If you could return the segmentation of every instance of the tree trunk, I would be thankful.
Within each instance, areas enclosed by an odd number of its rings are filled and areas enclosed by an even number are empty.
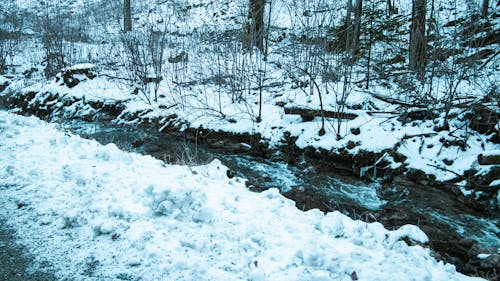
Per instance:
[[[344,34],[345,32],[345,51],[348,52],[351,50],[352,44],[351,40],[352,38],[352,17],[351,19],[352,11],[352,0],[347,0],[346,16],[344,25],[345,27]]]
[[[436,71],[436,65],[437,53],[439,49],[440,43],[440,37],[439,32],[435,32],[437,28],[432,26],[437,22],[435,18],[435,0],[431,0],[431,4],[430,19],[428,25],[427,34],[427,38],[430,38],[432,29],[434,32],[434,43],[432,48],[430,51],[431,60],[432,62],[430,72],[429,86],[428,95],[431,96],[433,95],[433,88],[434,84],[433,83]]]
[[[398,9],[395,4],[395,1],[393,0],[387,0],[387,12],[388,16],[395,14],[398,14]]]
[[[347,0],[346,16],[345,23],[348,28],[351,24],[352,5],[352,0]]]
[[[249,22],[246,27],[245,46],[247,50],[251,50],[254,47],[258,48],[260,51],[264,52],[264,46],[263,42],[264,34],[264,20],[265,0],[250,0],[250,8],[248,18],[249,18]]]
[[[369,35],[368,50],[367,65],[366,84],[365,89],[369,89],[370,77],[371,58],[372,49],[373,29],[373,22],[374,20],[372,16],[370,14],[370,24]]]
[[[264,61],[267,61],[269,49],[269,39],[271,23],[272,10],[273,4],[273,0],[269,0],[268,2],[269,6],[268,17],[267,21],[267,25],[265,35],[265,44],[264,57]]]
[[[488,16],[489,0],[483,0],[482,9],[482,13],[481,13],[483,18],[487,18]]]
[[[124,0],[124,32],[128,32],[132,30],[131,13],[131,0]]]
[[[409,69],[415,71],[418,79],[421,81],[423,81],[425,77],[425,71],[427,60],[427,41],[425,35],[426,4],[427,0],[413,0],[412,9],[412,17],[410,38],[409,53]]]
[[[363,1],[361,0],[357,0],[356,6],[355,9],[355,16],[353,33],[352,48],[352,53],[356,55],[359,53],[360,35],[361,20],[362,14],[362,5]]]

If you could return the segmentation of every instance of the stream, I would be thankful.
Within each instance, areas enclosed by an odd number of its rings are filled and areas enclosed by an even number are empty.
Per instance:
[[[417,224],[430,238],[429,246],[434,252],[436,258],[455,264],[458,270],[465,274],[477,275],[495,280],[500,270],[500,212],[486,216],[458,201],[455,195],[444,189],[431,186],[421,186],[408,182],[387,185],[376,183],[367,183],[355,177],[330,171],[325,172],[313,167],[299,167],[274,159],[266,159],[246,153],[236,153],[233,149],[216,148],[194,143],[185,139],[182,133],[162,133],[149,128],[128,125],[124,126],[117,125],[109,121],[89,122],[78,119],[58,121],[62,129],[89,139],[94,139],[103,144],[114,143],[122,150],[151,155],[168,163],[195,165],[207,163],[218,157],[231,171],[228,176],[237,176],[247,179],[246,185],[250,190],[258,192],[271,188],[278,188],[283,195],[295,201],[298,209],[305,210],[318,208],[325,212],[337,210],[355,219],[360,219],[368,222],[379,221],[388,229],[393,229],[406,224]],[[491,259],[479,258],[477,254],[490,254],[495,257]]]

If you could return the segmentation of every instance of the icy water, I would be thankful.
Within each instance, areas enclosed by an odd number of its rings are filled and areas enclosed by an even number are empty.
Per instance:
[[[299,209],[319,208],[325,211],[338,210],[356,219],[377,220],[377,212],[386,209],[403,211],[395,216],[399,222],[388,227],[403,223],[419,224],[421,219],[426,221],[426,227],[442,228],[443,225],[453,230],[463,238],[472,238],[486,246],[500,249],[500,220],[497,215],[486,219],[456,200],[454,196],[438,188],[413,186],[383,186],[377,183],[365,183],[353,178],[343,178],[339,179],[338,175],[317,172],[312,169],[300,169],[285,163],[241,154],[232,154],[221,149],[211,149],[185,140],[181,134],[163,134],[150,129],[116,126],[110,123],[88,123],[77,119],[60,124],[64,129],[91,139],[95,139],[104,144],[113,142],[122,149],[150,155],[170,163],[197,165],[209,162],[215,158],[220,159],[235,175],[248,179],[247,185],[250,190],[259,191],[271,188],[277,188],[286,196],[295,200]]]

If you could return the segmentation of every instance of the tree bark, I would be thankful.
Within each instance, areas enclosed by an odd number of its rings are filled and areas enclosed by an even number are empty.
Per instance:
[[[387,0],[387,7],[388,13],[389,15],[394,14],[394,6],[392,2],[394,0]]]
[[[351,50],[352,44],[351,40],[352,38],[352,0],[347,0],[346,16],[344,25],[345,27],[345,32],[344,30],[345,36],[345,51],[347,52]]]
[[[483,0],[482,9],[482,13],[481,13],[483,18],[487,18],[488,16],[489,0]]]
[[[353,33],[352,48],[352,53],[356,55],[357,54],[359,53],[360,35],[361,27],[362,7],[363,1],[361,0],[357,0],[357,2],[355,8],[355,16]]]
[[[131,0],[124,0],[124,32],[128,32],[132,30],[131,13]]]
[[[366,82],[365,89],[369,90],[370,77],[371,57],[372,50],[373,24],[373,20],[374,20],[370,14],[369,20],[370,20],[369,36],[368,47],[367,67],[366,80]]]
[[[351,23],[352,6],[352,0],[347,0],[346,16],[345,23],[347,27],[350,27]]]
[[[478,155],[478,163],[481,165],[491,165],[500,164],[500,155],[485,155],[482,154]]]
[[[421,81],[423,81],[425,77],[425,70],[427,62],[427,42],[425,34],[426,5],[427,0],[413,0],[412,9],[412,17],[410,38],[409,51],[409,69],[415,71],[418,79]]]
[[[264,34],[264,20],[265,0],[250,0],[250,8],[248,17],[250,22],[246,26],[245,46],[247,50],[251,50],[254,47],[258,48],[260,51],[264,52],[264,46],[263,42]]]

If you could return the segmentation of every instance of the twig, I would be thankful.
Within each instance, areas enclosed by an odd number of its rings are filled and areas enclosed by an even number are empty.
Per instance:
[[[107,74],[99,74],[99,76],[102,76],[107,77],[112,79],[116,79],[128,81],[134,81],[133,79],[124,77],[115,76]]]
[[[500,51],[497,51],[496,53],[489,58],[480,66],[479,65],[478,71],[485,67],[489,62],[499,54],[500,54]]]
[[[437,133],[423,133],[423,134],[407,135],[405,134],[402,139],[404,140],[409,139],[415,137],[432,137],[437,135]]]
[[[393,104],[400,105],[408,107],[417,107],[422,108],[425,106],[416,104],[411,103],[407,103],[396,99],[384,96],[379,94],[373,93],[369,91],[362,91],[369,94],[375,98],[388,103]]]
[[[371,116],[371,115],[376,114],[391,114],[393,115],[400,114],[399,112],[387,111],[367,111],[366,113]]]
[[[466,178],[462,175],[454,171],[450,170],[446,168],[441,167],[436,165],[431,164],[427,164],[428,166],[436,168],[443,171],[449,172],[455,175],[461,179],[464,180],[466,180]]]

